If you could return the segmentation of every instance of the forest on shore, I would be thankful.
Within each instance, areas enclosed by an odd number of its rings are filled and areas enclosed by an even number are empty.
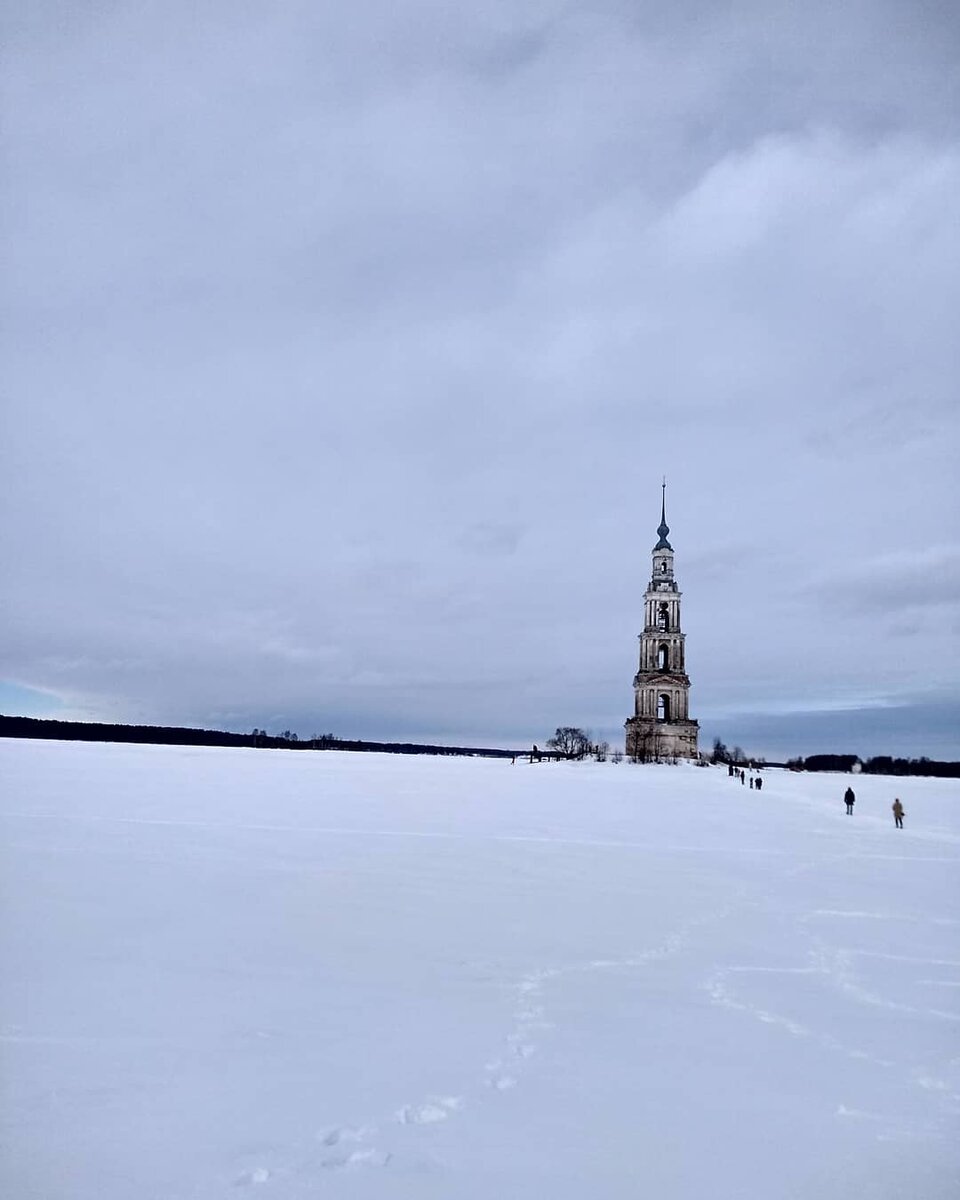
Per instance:
[[[168,745],[238,747],[302,750],[339,750],[404,754],[465,755],[488,757],[512,757],[521,751],[498,748],[456,747],[409,743],[388,743],[342,738],[329,733],[302,739],[290,730],[274,736],[259,728],[247,733],[179,727],[65,721],[0,715],[0,737]]]
[[[258,728],[246,733],[179,727],[67,721],[0,715],[0,737],[189,746],[240,746],[269,749],[322,750],[503,758],[529,755],[529,750],[482,747],[441,746],[429,744],[380,742],[344,738],[328,733],[302,739],[290,730],[275,735]],[[864,759],[854,754],[820,754],[795,758],[782,765],[797,771],[856,773],[884,775],[960,778],[960,762],[933,760],[927,757],[907,758],[882,755]],[[549,752],[540,752],[539,757],[569,757]],[[713,762],[726,762],[727,758],[717,758],[715,745]]]

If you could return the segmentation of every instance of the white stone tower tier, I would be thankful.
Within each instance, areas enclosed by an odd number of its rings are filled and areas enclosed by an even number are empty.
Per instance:
[[[662,761],[677,758],[694,759],[698,757],[698,722],[689,718],[689,697],[690,681],[685,669],[685,636],[681,630],[680,611],[680,593],[674,575],[674,551],[667,538],[670,531],[665,519],[665,485],[664,481],[659,539],[652,553],[652,577],[644,598],[644,630],[639,636],[640,648],[639,669],[634,679],[635,714],[625,722],[627,756],[638,761]]]

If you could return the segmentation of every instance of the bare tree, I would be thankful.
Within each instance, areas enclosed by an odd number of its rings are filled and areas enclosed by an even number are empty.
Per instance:
[[[547,746],[551,749],[570,759],[582,759],[590,751],[590,740],[587,734],[581,729],[574,727],[558,727],[554,735],[546,741]]]

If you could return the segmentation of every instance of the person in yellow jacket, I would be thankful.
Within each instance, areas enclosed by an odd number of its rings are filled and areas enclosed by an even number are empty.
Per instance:
[[[895,798],[892,807],[893,815],[894,813],[896,827],[903,828],[903,818],[905,814],[902,804],[899,798]]]

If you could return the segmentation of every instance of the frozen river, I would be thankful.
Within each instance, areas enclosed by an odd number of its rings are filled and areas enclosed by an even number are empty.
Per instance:
[[[785,1200],[789,1198],[946,1200],[960,1194],[960,797],[957,781],[857,777],[855,816],[844,815],[845,777],[768,771],[762,794],[729,780],[725,770],[289,752],[7,741],[1,744],[0,1038],[3,1140],[0,1191],[14,1200],[217,1200],[251,1191],[260,1200],[307,1196],[463,1200]],[[899,832],[889,806],[899,794],[908,814]]]

